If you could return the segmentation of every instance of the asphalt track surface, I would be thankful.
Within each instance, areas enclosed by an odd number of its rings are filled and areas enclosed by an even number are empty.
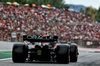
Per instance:
[[[22,42],[6,42],[0,41],[0,51],[12,51],[13,44],[20,43]]]
[[[96,52],[89,52],[83,51],[79,51],[79,55],[78,60],[77,62],[71,62],[68,64],[61,64],[53,62],[32,62],[18,63],[14,63],[13,64],[12,59],[2,60],[0,60],[0,66],[100,66],[100,53]],[[1,42],[0,41],[0,43],[1,43]],[[7,49],[8,49],[8,48],[7,47]],[[0,48],[0,50],[1,50],[1,49]],[[5,50],[6,50],[6,49],[5,48]],[[10,49],[9,48],[9,50],[10,50]]]

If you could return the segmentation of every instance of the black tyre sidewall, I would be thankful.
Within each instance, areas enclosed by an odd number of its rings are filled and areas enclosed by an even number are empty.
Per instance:
[[[57,46],[58,51],[57,49],[57,62],[60,63],[67,63],[68,65],[69,61],[69,53],[68,46],[66,45],[61,45]]]
[[[70,50],[70,61],[73,62],[77,62],[78,56],[77,52],[79,51],[76,50],[76,46],[72,46],[70,49],[73,49],[75,51],[73,52]]]
[[[27,55],[27,47],[23,44],[15,44],[13,45],[12,54],[12,61],[16,63],[19,62],[25,62]],[[19,50],[21,51],[16,51]]]

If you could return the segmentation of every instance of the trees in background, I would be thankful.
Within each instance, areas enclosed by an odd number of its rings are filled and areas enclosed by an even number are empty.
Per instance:
[[[84,14],[84,11],[82,7],[80,10],[81,11],[79,12]]]
[[[98,10],[92,7],[87,7],[85,11],[85,15],[90,17],[94,20],[98,21],[100,24],[100,6]]]
[[[85,12],[81,7],[80,12],[81,13],[85,14],[85,15],[90,17],[94,20],[100,22],[100,6],[98,10],[90,6],[91,7],[86,7]]]
[[[98,10],[95,18],[96,18],[96,22],[97,20],[100,24],[100,6]]]
[[[92,7],[87,7],[85,11],[85,15],[90,17],[95,20],[96,12],[97,14],[97,9],[96,9]]]

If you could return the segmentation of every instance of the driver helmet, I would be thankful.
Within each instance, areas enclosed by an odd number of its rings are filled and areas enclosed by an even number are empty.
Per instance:
[[[49,36],[47,32],[42,36]]]

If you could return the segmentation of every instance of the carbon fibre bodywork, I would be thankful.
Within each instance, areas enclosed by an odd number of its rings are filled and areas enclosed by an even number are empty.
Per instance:
[[[13,62],[20,62],[31,61],[35,60],[33,61],[54,61],[60,63],[69,63],[70,59],[70,54],[71,54],[70,50],[71,52],[70,45],[66,43],[65,44],[54,42],[58,40],[58,37],[56,36],[45,36],[47,37],[43,36],[39,36],[35,35],[30,36],[29,34],[29,36],[25,35],[24,37],[23,35],[24,44],[14,44],[12,52],[12,58]]]

